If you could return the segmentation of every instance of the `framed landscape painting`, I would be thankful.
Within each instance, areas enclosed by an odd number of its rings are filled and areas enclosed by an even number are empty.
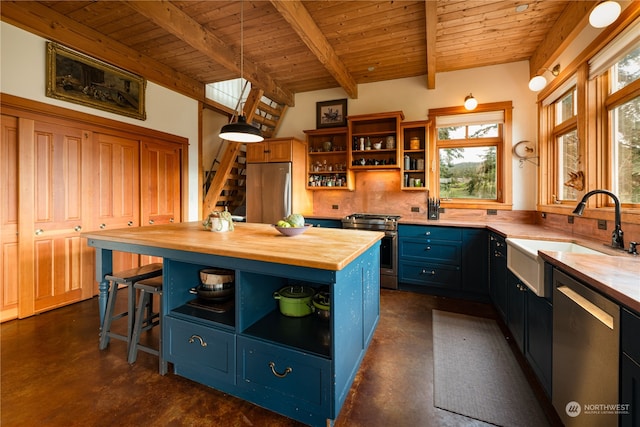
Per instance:
[[[89,57],[52,42],[47,42],[46,96],[67,101],[142,120],[146,120],[145,103],[145,96],[146,82],[144,78]]]
[[[341,99],[339,100],[325,101],[317,103],[316,120],[316,129],[325,128],[347,126],[347,99]]]

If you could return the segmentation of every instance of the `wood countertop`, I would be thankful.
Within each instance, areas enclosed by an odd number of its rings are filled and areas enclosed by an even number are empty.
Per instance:
[[[301,235],[290,237],[282,235],[272,225],[253,223],[234,223],[235,230],[231,232],[213,232],[205,230],[200,222],[187,222],[162,225],[83,232],[82,236],[88,239],[101,240],[105,241],[224,256],[327,270],[337,271],[342,269],[372,246],[384,236],[382,232],[351,230],[347,233],[340,229],[320,228],[312,227]]]
[[[539,251],[540,256],[546,261],[558,267],[620,303],[640,313],[640,259],[636,257],[613,256],[549,251]]]

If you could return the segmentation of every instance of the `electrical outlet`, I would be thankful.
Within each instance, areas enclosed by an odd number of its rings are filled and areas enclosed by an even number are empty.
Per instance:
[[[487,209],[487,215],[496,215],[498,214],[497,209]]]
[[[411,212],[420,212],[420,211],[419,207],[411,207]]]
[[[574,217],[572,216],[568,216],[567,219],[569,224],[573,224],[574,222]]]
[[[599,219],[597,222],[597,228],[601,230],[607,230],[607,222],[608,221]]]
[[[339,209],[339,205],[332,205],[332,209],[336,210]]]
[[[544,212],[541,213],[541,218],[545,219],[546,217],[546,213]]]

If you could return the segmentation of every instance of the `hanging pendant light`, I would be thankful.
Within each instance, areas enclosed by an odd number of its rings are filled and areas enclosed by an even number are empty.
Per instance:
[[[228,141],[244,143],[253,143],[260,142],[264,140],[260,129],[248,123],[247,122],[244,113],[243,111],[238,117],[237,121],[223,126],[220,132],[219,137]],[[243,22],[244,2],[241,0],[241,15],[240,19],[241,27],[240,33],[241,37],[240,65],[241,71],[239,86],[240,84],[240,97],[242,96],[243,68],[243,59],[244,53],[243,38]],[[243,105],[240,101],[238,105]]]

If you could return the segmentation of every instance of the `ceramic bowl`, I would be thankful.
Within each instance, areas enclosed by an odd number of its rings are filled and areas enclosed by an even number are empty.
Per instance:
[[[305,224],[305,226],[303,227],[278,227],[276,224],[272,226],[282,234],[286,236],[295,236],[303,233],[308,229],[312,227],[312,224]]]

